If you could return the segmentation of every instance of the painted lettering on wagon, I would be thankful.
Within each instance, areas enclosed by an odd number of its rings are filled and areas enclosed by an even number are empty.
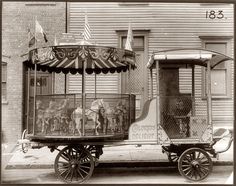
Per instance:
[[[146,125],[142,126],[135,124],[132,126],[131,135],[131,139],[136,140],[140,140],[138,139],[142,140],[155,139],[156,127],[153,125]]]

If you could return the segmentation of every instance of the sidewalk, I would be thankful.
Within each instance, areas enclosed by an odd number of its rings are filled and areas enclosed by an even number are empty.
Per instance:
[[[108,167],[113,166],[117,167],[126,166],[130,167],[130,166],[134,167],[141,166],[167,166],[174,165],[168,162],[167,155],[162,153],[161,146],[159,145],[142,145],[141,147],[137,147],[134,145],[126,145],[124,146],[105,146],[103,149],[103,154],[100,158],[99,162],[99,166],[104,167]],[[15,149],[15,151],[7,164],[6,169],[11,169],[34,168],[53,168],[54,160],[59,151],[50,152],[50,149],[46,147],[39,149],[29,149],[27,153],[20,152],[20,146]],[[219,160],[212,158],[214,165],[233,165],[233,143],[230,149],[226,152],[219,154]],[[223,148],[226,142],[222,141],[215,149],[219,150]],[[3,151],[3,154],[10,152]]]

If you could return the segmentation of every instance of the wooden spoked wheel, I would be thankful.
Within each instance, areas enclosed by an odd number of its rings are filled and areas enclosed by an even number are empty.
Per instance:
[[[21,146],[22,152],[24,153],[28,152],[28,149],[29,145],[25,143],[22,143]],[[22,135],[21,139],[24,140],[26,136],[27,130],[28,129],[25,129],[22,134]]]
[[[178,162],[179,157],[177,153],[169,152],[168,154],[168,158],[169,162],[175,162],[173,163]]]
[[[210,157],[207,152],[199,148],[190,148],[183,152],[181,156],[180,157],[178,164],[178,168],[181,175],[188,179],[192,181],[199,181],[204,179],[211,173],[212,169],[212,161]]]
[[[94,168],[94,160],[89,151],[84,148],[83,146],[79,146],[73,147],[68,146],[68,147],[63,148],[58,154],[55,160],[54,167],[56,175],[62,180],[67,183],[81,183],[85,181],[90,178],[93,172]]]

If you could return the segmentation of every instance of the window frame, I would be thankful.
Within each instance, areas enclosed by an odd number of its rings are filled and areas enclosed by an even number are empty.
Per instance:
[[[232,36],[199,36],[199,37],[202,41],[202,47],[205,48],[207,44],[226,44],[226,51],[225,55],[231,56],[232,54]],[[227,63],[226,61],[225,65],[226,75],[226,80],[225,84],[226,88],[226,93],[224,94],[214,94],[212,91],[212,98],[215,99],[231,99],[232,97],[232,81],[231,83],[232,77],[232,72],[231,67],[232,63]],[[202,99],[206,99],[206,68],[202,67],[202,90],[201,96],[202,94]],[[220,69],[216,69],[214,70],[218,70]]]
[[[134,29],[136,30],[132,30],[133,37],[143,37],[144,39],[144,49],[143,47],[137,48],[133,48],[134,51],[144,51],[145,61],[149,60],[148,59],[148,46],[149,40],[148,42],[149,37],[150,29]],[[117,47],[120,48],[122,47],[122,38],[127,37],[128,30],[116,30],[117,38]],[[119,92],[122,93],[122,89],[126,89],[125,88],[121,86],[123,86],[124,82],[122,82],[122,72],[119,77]],[[144,96],[145,101],[148,97],[148,82],[146,86],[144,89],[147,90],[147,94],[146,92]],[[144,76],[146,77],[143,77],[145,81],[148,81],[148,76]]]

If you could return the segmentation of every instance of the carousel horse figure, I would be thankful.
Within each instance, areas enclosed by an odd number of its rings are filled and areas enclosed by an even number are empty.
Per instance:
[[[120,101],[115,108],[116,122],[115,131],[122,132],[125,130],[125,125],[127,121],[127,110],[124,103],[121,101]]]
[[[58,127],[60,132],[61,133],[68,133],[69,129],[69,122],[68,120],[69,118],[67,113],[69,101],[68,99],[63,99],[59,104],[59,105],[56,110],[56,117],[59,122],[59,127],[57,125],[57,129]]]
[[[55,104],[56,104],[55,101],[50,101],[49,103],[49,107],[45,110],[44,115],[44,122],[42,124],[42,133],[48,134],[46,133],[51,132],[51,127],[52,127],[51,125],[53,121],[56,111]]]
[[[99,135],[98,129],[102,128],[101,127],[101,123],[99,117],[100,108],[101,109],[104,107],[104,103],[103,99],[97,99],[93,101],[89,110],[88,108],[86,111],[86,115],[88,119],[92,119],[94,123],[95,135]]]
[[[85,110],[85,115],[87,118],[85,119],[92,119],[94,123],[94,127],[95,135],[99,135],[98,129],[101,128],[101,122],[99,120],[99,110],[103,107],[104,103],[103,99],[97,99],[93,101],[90,108]],[[83,118],[82,117],[82,113],[83,111],[81,107],[79,106],[73,111],[71,117],[72,121],[74,121],[75,125],[74,129],[73,131],[77,130],[81,136],[81,122]]]
[[[102,126],[103,130],[103,133],[107,134],[107,129],[110,128],[113,134],[115,132],[115,128],[117,124],[116,125],[115,113],[114,109],[111,108],[109,104],[110,103],[104,102],[102,108],[100,109],[99,116],[99,120],[100,120],[103,127]]]
[[[42,106],[42,102],[41,100],[37,100],[36,103],[36,126],[39,131],[42,131],[42,127],[44,124],[43,125],[44,121],[44,108]]]

